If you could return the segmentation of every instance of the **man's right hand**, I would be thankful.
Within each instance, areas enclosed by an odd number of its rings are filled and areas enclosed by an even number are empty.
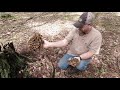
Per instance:
[[[50,46],[50,42],[46,40],[44,40],[43,48],[49,48]]]

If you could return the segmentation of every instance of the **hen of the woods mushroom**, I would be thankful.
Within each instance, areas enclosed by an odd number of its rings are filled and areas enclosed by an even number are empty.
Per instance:
[[[31,51],[37,51],[42,49],[43,47],[44,42],[42,38],[42,35],[38,33],[36,33],[29,39],[28,44],[28,46]]]
[[[71,58],[68,62],[68,64],[74,67],[77,67],[75,66],[79,65],[80,61],[76,58]]]

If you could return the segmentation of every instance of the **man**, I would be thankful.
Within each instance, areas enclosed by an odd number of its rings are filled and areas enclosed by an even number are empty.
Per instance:
[[[45,45],[44,43],[44,48],[53,47],[62,47],[68,45],[71,41],[71,44],[67,53],[67,54],[64,55],[60,60],[58,64],[58,67],[62,69],[67,69],[68,65],[69,67],[68,60],[71,58],[77,58],[80,62],[76,67],[77,70],[81,70],[82,71],[86,70],[86,69],[88,65],[91,61],[92,60],[92,56],[95,54],[99,54],[100,46],[101,48],[102,37],[101,33],[92,26],[93,25],[93,21],[95,17],[93,13],[89,12],[84,12],[80,17],[78,21],[75,23],[74,24],[74,25],[77,29],[70,31],[68,35],[62,40],[55,42],[49,42],[45,40],[44,39]]]

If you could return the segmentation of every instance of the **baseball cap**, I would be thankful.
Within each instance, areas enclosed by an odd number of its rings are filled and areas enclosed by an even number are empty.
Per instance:
[[[89,12],[84,12],[79,18],[79,20],[75,23],[74,24],[75,27],[78,28],[82,28],[82,26],[84,26],[86,24],[92,24],[93,21],[95,17],[93,13]]]

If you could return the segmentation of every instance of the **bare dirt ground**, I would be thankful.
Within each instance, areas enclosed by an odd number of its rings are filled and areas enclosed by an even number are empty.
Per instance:
[[[24,77],[30,77],[35,78],[33,77],[42,78],[119,78],[120,76],[120,20],[119,13],[95,13],[96,15],[96,20],[95,24],[97,29],[102,33],[103,37],[103,41],[101,49],[100,55],[96,56],[99,58],[97,58],[99,62],[95,63],[91,63],[88,68],[85,72],[81,72],[74,74],[71,75],[67,73],[67,70],[60,70],[57,66],[57,64],[59,60],[66,52],[68,48],[69,47],[57,48],[52,48],[46,49],[36,52],[30,52],[27,45],[28,40],[33,36],[34,32],[36,32],[40,33],[43,37],[43,39],[45,39],[49,41],[55,41],[63,39],[67,34],[69,31],[75,28],[72,24],[77,20],[79,16],[82,12],[7,12],[5,13],[0,13],[1,16],[5,14],[9,14],[12,16],[2,17],[0,19],[0,42],[2,43],[6,43],[10,41],[14,41],[13,42],[17,51],[22,54],[30,58],[32,62],[29,62],[29,66],[26,69],[26,71]]]

